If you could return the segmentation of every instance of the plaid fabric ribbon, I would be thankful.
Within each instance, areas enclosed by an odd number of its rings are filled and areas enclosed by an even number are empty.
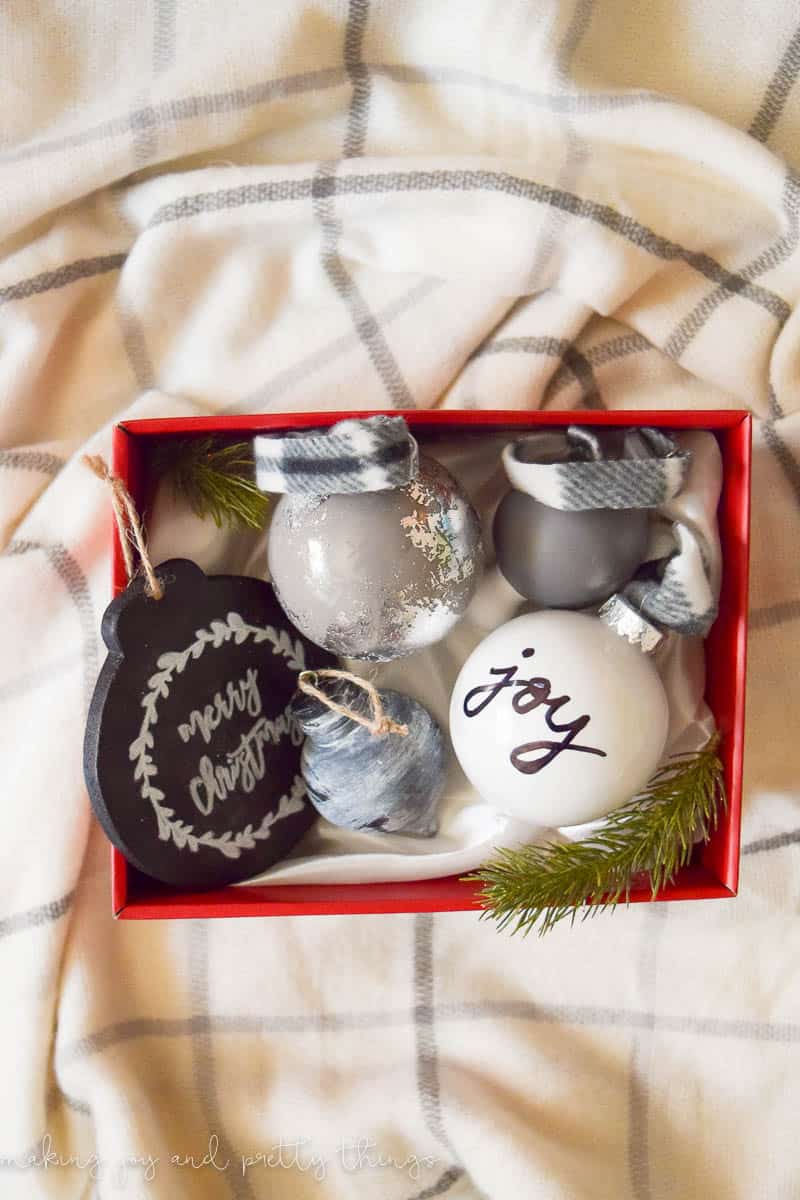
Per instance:
[[[380,415],[362,419],[345,419],[325,430],[255,437],[254,450],[257,487],[266,492],[312,495],[371,492],[405,486],[415,478],[418,470],[418,447],[403,418]]]
[[[573,456],[568,461],[548,462],[526,462],[519,456],[525,445],[524,440],[507,446],[503,456],[505,470],[512,485],[548,506],[566,511],[579,511],[599,508],[612,509],[653,508],[665,503],[682,490],[692,456],[680,451],[673,439],[653,428],[640,428],[621,431],[621,457],[607,458],[600,439],[595,432],[584,427],[570,426],[565,436]]]
[[[525,439],[507,446],[502,457],[511,485],[552,508],[566,510],[660,508],[680,493],[687,479],[692,454],[681,450],[671,437],[653,428],[630,429],[613,434],[620,457],[607,458],[607,441],[585,427],[570,426],[558,461],[525,462]],[[622,589],[621,596],[648,624],[687,635],[705,636],[716,618],[719,603],[710,577],[709,556],[696,530],[681,522],[673,521],[666,554],[662,549],[640,568],[633,580]],[[538,448],[532,438],[529,444],[536,452]]]

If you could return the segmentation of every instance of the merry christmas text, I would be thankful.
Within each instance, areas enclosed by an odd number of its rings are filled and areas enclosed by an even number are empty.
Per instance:
[[[205,816],[210,815],[217,802],[223,802],[238,790],[249,794],[265,776],[267,768],[266,746],[276,745],[287,735],[295,746],[301,744],[303,736],[292,716],[289,705],[273,720],[263,715],[261,696],[257,681],[257,669],[249,668],[242,679],[229,681],[225,689],[216,693],[209,704],[192,711],[188,722],[177,727],[179,735],[186,744],[198,731],[206,745],[210,744],[215,731],[238,714],[246,713],[255,719],[249,730],[241,735],[238,745],[226,754],[223,761],[215,761],[206,753],[200,758],[196,773],[189,783],[191,797],[198,811]]]

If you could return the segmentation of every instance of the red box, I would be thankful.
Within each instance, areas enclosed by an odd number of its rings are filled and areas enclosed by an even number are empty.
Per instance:
[[[728,806],[710,842],[697,848],[693,858],[658,900],[691,900],[736,896],[738,883],[744,730],[750,491],[751,415],[737,410],[697,411],[437,411],[403,412],[419,441],[481,431],[517,433],[524,429],[580,423],[592,426],[651,425],[675,430],[698,428],[715,432],[723,458],[723,487],[718,513],[723,556],[723,579],[719,615],[707,639],[707,700],[715,716],[720,733]],[[479,886],[451,877],[420,881],[374,884],[239,886],[208,892],[181,892],[143,876],[112,848],[112,894],[114,915],[124,919],[237,917],[467,910],[480,908]],[[159,440],[176,436],[222,434],[249,437],[260,431],[330,425],[344,416],[340,412],[135,420],[118,425],[113,432],[113,471],[125,481],[140,511],[145,507],[149,491],[148,454]],[[113,588],[115,596],[127,585],[121,546],[115,529],[113,553]],[[631,900],[637,902],[652,898],[646,882],[632,890]],[[346,415],[364,417],[373,413],[365,411]]]

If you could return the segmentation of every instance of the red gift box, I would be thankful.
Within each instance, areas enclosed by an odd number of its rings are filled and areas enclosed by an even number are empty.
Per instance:
[[[721,735],[720,749],[729,804],[710,840],[696,849],[691,861],[657,899],[664,901],[733,897],[738,886],[744,728],[750,495],[751,417],[738,410],[698,411],[438,411],[402,412],[420,442],[478,432],[519,434],[520,430],[575,424],[594,426],[657,426],[668,430],[705,429],[715,433],[723,459],[723,483],[718,515],[723,557],[723,576],[719,615],[708,636],[706,697]],[[142,875],[112,847],[112,895],[114,915],[123,919],[194,918],[468,910],[480,908],[479,887],[455,876],[418,881],[359,884],[239,886],[208,892],[177,891]],[[138,420],[118,424],[113,433],[113,471],[124,480],[141,512],[145,507],[150,485],[148,465],[151,452],[162,439],[195,435],[232,435],[247,439],[264,430],[280,431],[332,424],[344,416],[373,416],[372,411],[352,413],[308,413]],[[114,529],[113,595],[125,589],[127,581],[119,537]],[[630,892],[634,902],[651,900],[649,884],[644,880]]]

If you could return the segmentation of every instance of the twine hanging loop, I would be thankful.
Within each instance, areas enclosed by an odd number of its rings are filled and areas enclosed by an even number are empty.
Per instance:
[[[164,595],[163,587],[156,575],[148,553],[143,528],[133,499],[123,481],[110,472],[102,456],[82,455],[82,462],[101,480],[109,485],[112,503],[117,524],[128,580],[132,579],[135,573],[135,567],[131,545],[135,546],[146,578],[145,595],[159,601]]]
[[[408,725],[395,722],[385,714],[378,690],[371,682],[349,672],[333,669],[321,669],[317,671],[307,670],[300,673],[298,680],[298,687],[301,692],[316,699],[332,711],[363,726],[374,736],[389,734],[407,736],[409,732]],[[367,694],[372,706],[372,717],[368,718],[334,700],[317,686],[319,680],[324,677],[345,680],[364,690]]]

